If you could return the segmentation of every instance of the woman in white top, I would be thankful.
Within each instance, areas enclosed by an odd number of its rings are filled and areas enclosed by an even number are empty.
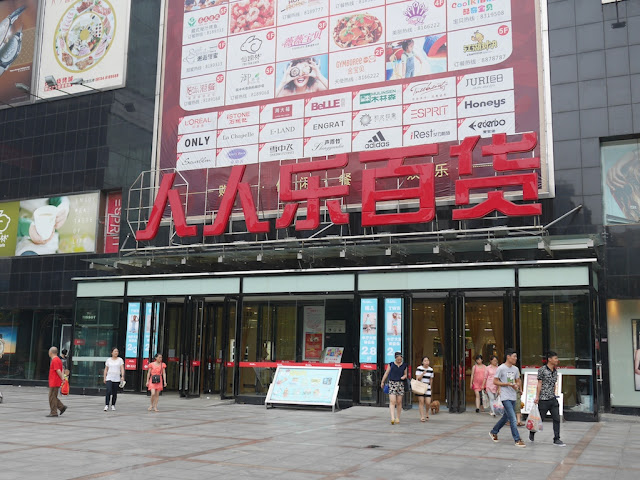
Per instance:
[[[434,375],[434,371],[430,366],[429,358],[425,356],[422,360],[422,365],[417,367],[416,374],[416,380],[423,382],[428,386],[426,393],[423,395],[417,395],[419,400],[419,409],[422,423],[429,419],[429,411],[431,400],[431,382]]]
[[[117,392],[120,382],[124,380],[124,375],[125,371],[124,366],[124,361],[119,356],[119,351],[115,346],[111,352],[111,357],[106,360],[104,372],[104,381],[106,385],[106,394],[104,411],[108,411],[110,402],[111,399],[111,410],[116,411],[115,406],[117,398]]]

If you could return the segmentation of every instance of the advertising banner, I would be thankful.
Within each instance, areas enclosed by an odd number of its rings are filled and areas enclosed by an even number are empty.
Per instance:
[[[129,23],[131,0],[42,0],[44,4],[42,22],[41,50],[37,80],[37,95],[42,98],[50,98],[85,92],[95,89],[106,89],[124,86],[127,59]],[[56,81],[56,87],[47,86],[46,78],[51,75]]]
[[[339,382],[341,371],[341,367],[288,367],[278,366],[266,399],[264,403],[279,403],[298,404],[331,406],[335,404],[339,387]]]
[[[640,391],[640,319],[632,319],[632,331],[633,353],[633,365],[635,384],[635,391]]]
[[[304,341],[303,360],[319,361],[324,347],[324,329],[325,313],[324,306],[305,306],[303,316],[303,325]]]
[[[378,307],[378,300],[375,298],[363,298],[361,301],[361,313],[360,326],[361,324],[360,339],[359,362],[362,364],[373,364],[377,363],[377,323],[378,317],[377,313]]]
[[[403,300],[400,298],[385,298],[385,363],[389,363],[395,361],[395,351],[402,351],[402,308]]]
[[[126,339],[125,356],[126,359],[132,359],[133,361],[124,362],[127,369],[136,369],[136,360],[138,356],[138,338],[140,326],[140,303],[132,302],[128,304],[127,317]]]
[[[640,223],[640,143],[637,139],[604,143],[601,148],[604,215],[604,223],[609,225],[622,224],[635,224]]]
[[[16,84],[21,84],[31,89],[34,66],[34,59],[38,35],[38,22],[39,0],[5,0],[0,3],[0,108],[7,108],[14,105],[31,101],[29,93],[16,87]]]
[[[108,194],[105,216],[104,247],[104,253],[117,253],[119,249],[120,222],[122,209],[122,192],[113,192]]]
[[[250,185],[260,214],[276,216],[280,205],[280,169],[292,161],[305,162],[330,155],[347,154],[347,163],[320,173],[300,172],[293,188],[303,190],[314,175],[322,175],[331,185],[348,187],[342,202],[352,208],[360,206],[365,165],[362,155],[374,151],[438,144],[436,153],[423,154],[424,162],[434,164],[435,197],[440,203],[453,201],[460,160],[448,150],[468,136],[482,136],[473,155],[471,178],[497,176],[489,159],[483,158],[482,147],[490,145],[492,135],[504,133],[519,140],[524,132],[534,132],[540,140],[527,156],[540,158],[540,165],[529,169],[536,172],[540,195],[552,195],[546,141],[542,48],[538,2],[506,0],[467,2],[436,0],[329,0],[246,0],[233,2],[168,0],[158,168],[179,170],[192,191],[209,193],[188,198],[186,217],[219,211],[226,187],[237,184],[232,168],[242,166],[242,183]],[[407,188],[417,185],[416,179],[407,174]],[[204,175],[201,169],[215,169],[215,174]]]
[[[42,255],[65,253],[96,252],[96,232],[98,220],[99,193],[84,194],[25,200],[0,204],[0,256],[13,256]],[[16,212],[16,204],[20,206]]]
[[[145,303],[145,325],[144,329],[142,353],[143,361],[149,361],[151,353],[151,327],[153,324],[154,337],[153,348],[157,350],[159,320],[160,304],[156,304],[155,312],[153,312],[153,305],[150,303]]]

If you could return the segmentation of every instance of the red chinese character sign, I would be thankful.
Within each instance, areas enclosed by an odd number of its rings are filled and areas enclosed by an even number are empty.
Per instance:
[[[434,219],[436,202],[434,185],[437,177],[435,159],[439,152],[438,143],[420,146],[361,153],[358,159],[361,164],[385,164],[363,170],[360,185],[363,227],[391,225],[428,223]],[[455,179],[455,205],[460,206],[470,205],[471,190],[484,191],[487,198],[471,208],[453,209],[452,220],[464,220],[480,218],[497,211],[507,216],[528,216],[541,214],[541,205],[537,203],[515,203],[504,195],[522,192],[523,201],[537,200],[540,159],[532,155],[537,146],[537,134],[525,132],[520,139],[508,142],[505,134],[495,134],[490,144],[481,147],[481,154],[492,158],[493,176]],[[349,155],[341,154],[332,158],[301,163],[290,163],[280,168],[279,198],[283,206],[274,224],[277,229],[290,227],[295,223],[296,230],[314,230],[319,227],[321,209],[325,206],[332,224],[349,224],[349,215],[344,209],[346,199],[357,193],[352,185],[345,183],[345,168],[349,166]],[[203,236],[216,236],[226,233],[234,204],[239,202],[248,231],[252,233],[266,233],[270,231],[270,222],[261,219],[249,183],[244,180],[246,166],[233,166],[212,224],[203,227]],[[173,188],[176,173],[164,174],[146,228],[135,233],[138,241],[152,240],[156,235],[165,209],[169,205],[174,221],[176,234],[181,237],[197,236],[197,227],[186,223],[187,218],[180,192]],[[459,145],[450,147],[449,156],[459,158],[458,169],[460,177],[471,176],[474,169],[474,153],[477,157],[479,137],[468,137]],[[396,202],[417,203],[417,211],[389,213],[377,213],[379,203]],[[300,204],[306,206],[306,218],[295,218]],[[395,181],[380,189],[377,180],[391,180]],[[479,164],[484,171],[486,164],[481,158]],[[417,181],[417,186],[411,186],[409,179]],[[509,158],[515,154],[528,156]],[[515,174],[504,174],[512,171],[520,172]]]

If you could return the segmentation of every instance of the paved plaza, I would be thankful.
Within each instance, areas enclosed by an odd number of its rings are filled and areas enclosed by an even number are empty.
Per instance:
[[[640,423],[638,418],[606,415],[601,423],[564,422],[562,426],[562,438],[567,444],[566,449],[551,445],[552,432],[550,422],[532,445],[527,439],[527,449],[515,448],[507,426],[501,433],[499,443],[493,444],[488,434],[493,422],[489,415],[470,413],[456,415],[441,412],[426,423],[420,423],[417,409],[404,412],[400,425],[390,425],[387,408],[355,407],[337,412],[278,408],[268,410],[260,406],[236,404],[211,398],[181,399],[174,395],[164,395],[160,400],[158,413],[147,412],[148,400],[144,395],[120,394],[115,412],[103,412],[103,397],[73,396],[63,399],[69,408],[62,417],[46,418],[48,411],[47,388],[3,386],[4,402],[0,407],[3,433],[0,454],[0,479],[177,479],[181,480],[224,478],[233,479],[354,480],[375,479],[580,479],[640,479]],[[521,428],[523,439],[528,432]]]

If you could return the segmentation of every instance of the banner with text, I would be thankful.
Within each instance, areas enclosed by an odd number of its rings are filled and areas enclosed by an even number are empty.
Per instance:
[[[402,298],[385,298],[384,304],[385,312],[385,363],[389,363],[395,361],[395,351],[402,351],[402,310],[403,302]]]

